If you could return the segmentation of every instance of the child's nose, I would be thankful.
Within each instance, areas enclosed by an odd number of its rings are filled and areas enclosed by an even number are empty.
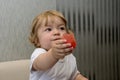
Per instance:
[[[60,34],[59,30],[55,29],[54,31],[54,35],[60,35]]]

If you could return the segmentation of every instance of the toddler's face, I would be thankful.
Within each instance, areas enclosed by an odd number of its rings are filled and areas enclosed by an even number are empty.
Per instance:
[[[40,47],[45,49],[48,50],[51,48],[51,44],[53,40],[55,40],[59,37],[63,37],[61,36],[65,33],[67,33],[66,27],[64,22],[61,18],[57,17],[55,17],[49,18],[48,16],[48,24],[43,26],[38,29],[38,33],[39,45],[42,46]]]

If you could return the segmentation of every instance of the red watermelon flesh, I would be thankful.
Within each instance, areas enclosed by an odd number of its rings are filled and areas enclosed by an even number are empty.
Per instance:
[[[76,46],[76,41],[73,34],[63,34],[63,38],[67,40],[67,43],[71,43],[71,45],[74,49]]]

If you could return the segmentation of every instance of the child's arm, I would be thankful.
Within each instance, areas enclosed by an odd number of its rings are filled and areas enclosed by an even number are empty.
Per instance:
[[[79,73],[78,73],[76,77],[75,76],[75,80],[88,80],[88,79]]]
[[[48,52],[41,54],[34,60],[32,67],[33,70],[44,70],[48,69],[54,65],[58,60],[53,57],[51,51],[48,51]]]
[[[58,60],[65,57],[67,55],[71,53],[72,49],[70,46],[72,46],[68,43],[64,43],[67,42],[63,39],[61,39],[53,41],[52,46],[51,50],[50,48],[46,53],[41,54],[34,60],[32,68],[34,70],[46,70],[50,68],[55,65]]]

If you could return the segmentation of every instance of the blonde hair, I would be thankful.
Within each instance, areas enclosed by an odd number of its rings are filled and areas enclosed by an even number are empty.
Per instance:
[[[35,47],[41,47],[39,46],[38,45],[38,35],[37,37],[38,28],[39,28],[43,25],[47,25],[48,23],[48,17],[52,18],[52,17],[56,16],[60,18],[64,21],[66,27],[67,23],[67,22],[63,15],[59,12],[54,10],[48,10],[50,11],[46,11],[40,14],[36,17],[35,18],[32,23],[32,27],[29,38],[30,42],[34,44]]]

